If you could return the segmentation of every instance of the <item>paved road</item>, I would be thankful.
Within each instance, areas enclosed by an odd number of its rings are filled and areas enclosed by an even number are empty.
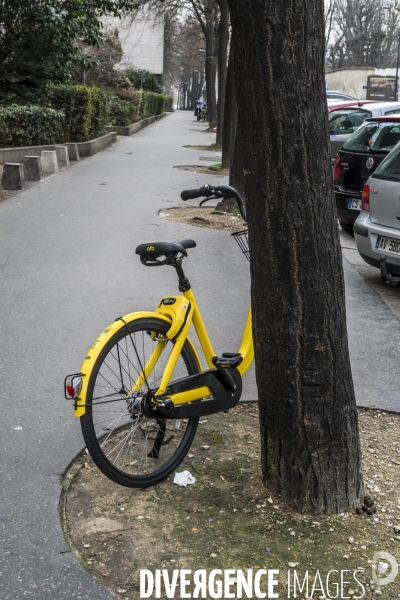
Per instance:
[[[186,270],[195,290],[217,352],[232,351],[238,347],[249,298],[248,266],[228,234],[160,220],[157,215],[157,209],[180,205],[179,194],[182,189],[202,186],[210,177],[173,169],[178,164],[198,164],[205,153],[181,147],[185,144],[203,144],[212,141],[190,114],[180,112],[172,115],[113,147],[14,197],[0,203],[0,287],[1,291],[0,334],[1,462],[0,522],[1,530],[0,599],[7,600],[107,599],[111,597],[95,583],[70,555],[59,524],[58,507],[61,475],[82,445],[79,423],[73,418],[71,406],[63,399],[62,384],[64,375],[79,369],[83,357],[98,333],[117,316],[140,309],[154,309],[162,295],[176,291],[174,271],[168,268],[148,270],[141,265],[133,251],[138,243],[192,237],[199,243],[186,262]],[[399,410],[400,405],[396,389],[397,355],[400,327],[398,319],[354,267],[345,261],[351,351],[358,402]],[[246,399],[257,398],[252,370],[247,376]]]

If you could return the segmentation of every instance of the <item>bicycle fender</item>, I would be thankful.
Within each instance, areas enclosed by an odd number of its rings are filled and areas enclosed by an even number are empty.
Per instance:
[[[104,347],[115,333],[127,324],[139,319],[148,318],[158,318],[170,324],[172,319],[164,314],[145,311],[141,311],[126,315],[117,319],[101,333],[89,350],[84,360],[81,368],[82,384],[82,388],[80,394],[75,400],[75,404],[74,417],[82,417],[86,411],[86,397],[90,376],[96,361]]]

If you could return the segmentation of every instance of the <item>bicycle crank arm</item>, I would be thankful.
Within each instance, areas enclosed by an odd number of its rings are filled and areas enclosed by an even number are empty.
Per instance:
[[[166,419],[183,419],[193,417],[200,417],[226,411],[234,407],[239,403],[242,392],[242,379],[239,371],[235,368],[231,368],[229,372],[235,383],[235,389],[231,390],[228,386],[223,374],[217,369],[209,370],[171,382],[167,389],[167,394],[163,397],[156,398],[156,402],[161,410],[152,410],[151,413],[152,418],[161,416]],[[187,392],[193,392],[198,388],[203,388],[208,387],[212,392],[212,396],[207,398],[201,398],[186,404],[177,403],[179,396],[183,396]]]

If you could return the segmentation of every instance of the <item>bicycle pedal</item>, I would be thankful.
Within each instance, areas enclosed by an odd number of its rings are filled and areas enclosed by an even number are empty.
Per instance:
[[[223,353],[218,357],[213,357],[213,363],[216,368],[228,369],[231,368],[237,368],[241,364],[243,360],[243,356],[239,353]]]

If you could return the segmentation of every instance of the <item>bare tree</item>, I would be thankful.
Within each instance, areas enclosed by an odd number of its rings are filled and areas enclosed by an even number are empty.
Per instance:
[[[337,0],[326,0],[325,3],[324,20],[325,18],[325,58],[328,53],[328,49],[332,32],[334,27],[334,17]]]
[[[339,68],[347,66],[370,66],[383,68],[394,64],[397,56],[397,43],[400,30],[400,19],[394,0],[383,1],[379,0],[336,0],[328,18],[328,24],[333,24],[330,31],[334,30],[335,40],[329,45],[328,62],[332,68]]]
[[[228,59],[229,31],[229,11],[228,0],[217,0],[218,5],[220,10],[218,28],[218,104],[217,127],[216,145],[221,148],[223,141],[224,115],[226,100],[227,67]]]

